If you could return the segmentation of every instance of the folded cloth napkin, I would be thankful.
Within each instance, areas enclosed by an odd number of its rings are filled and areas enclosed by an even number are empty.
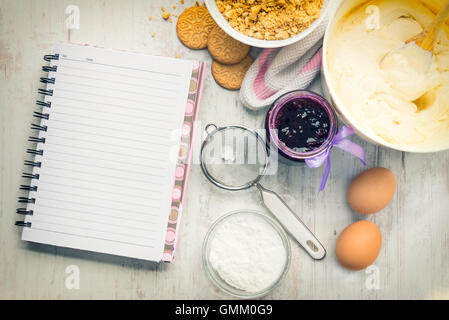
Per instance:
[[[240,92],[240,97],[243,104],[247,107],[253,110],[258,110],[270,105],[279,97],[285,93],[294,90],[302,90],[308,87],[320,70],[322,58],[322,40],[328,21],[327,16],[318,27],[310,34],[302,40],[283,48],[277,49],[264,49],[250,68],[244,78]]]

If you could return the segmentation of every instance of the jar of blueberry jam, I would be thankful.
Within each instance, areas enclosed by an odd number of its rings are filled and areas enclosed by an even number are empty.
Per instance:
[[[267,139],[267,144],[271,150],[276,150],[281,157],[297,163],[302,163],[307,159],[313,158],[325,152],[335,137],[338,127],[338,120],[334,108],[324,98],[317,94],[309,91],[292,91],[282,96],[275,101],[269,110],[266,117],[265,124]]]

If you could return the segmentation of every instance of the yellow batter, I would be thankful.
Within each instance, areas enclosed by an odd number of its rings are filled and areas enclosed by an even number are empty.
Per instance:
[[[342,102],[359,124],[387,142],[402,146],[412,146],[421,145],[425,149],[449,147],[449,29],[445,25],[445,30],[440,33],[435,47],[433,56],[413,43],[404,46],[405,41],[418,34],[435,18],[435,14],[420,1],[400,0],[368,1],[361,6],[357,7],[341,19],[333,30],[329,38],[328,61],[332,84]],[[368,15],[366,9],[368,5],[376,5],[379,9],[380,19],[379,30],[366,23]]]

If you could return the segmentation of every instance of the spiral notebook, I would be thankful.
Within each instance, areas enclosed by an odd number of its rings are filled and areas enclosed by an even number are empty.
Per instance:
[[[26,151],[33,158],[24,162],[31,170],[22,174],[25,181],[20,189],[28,191],[28,196],[18,198],[23,207],[17,209],[17,213],[24,216],[24,221],[17,221],[16,225],[24,227],[21,240],[155,261],[173,262],[188,175],[195,120],[198,114],[205,71],[205,63],[146,55],[77,45],[55,44],[50,55],[44,57],[48,64],[42,69],[49,74],[40,79],[44,87],[38,90],[42,98],[36,102],[41,108],[33,114],[37,121],[30,126],[37,133],[28,140],[34,144]]]

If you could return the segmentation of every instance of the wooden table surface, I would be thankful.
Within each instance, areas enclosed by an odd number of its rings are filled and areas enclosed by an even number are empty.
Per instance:
[[[173,265],[158,264],[112,256],[22,242],[20,238],[21,229],[15,226],[18,189],[25,181],[21,177],[30,130],[40,76],[43,55],[49,53],[53,43],[60,41],[88,44],[151,54],[212,61],[206,50],[194,51],[185,48],[177,39],[174,22],[164,21],[161,16],[161,5],[165,6],[169,12],[177,14],[194,2],[189,0],[182,6],[179,1],[145,0],[99,0],[0,0],[0,254],[0,298],[51,299],[105,298],[136,299],[214,299],[220,297],[209,282],[202,268],[200,252],[203,239],[212,222],[226,212],[244,208],[264,210],[256,189],[234,193],[219,190],[204,178],[198,165],[193,165],[182,225],[176,261]],[[338,234],[349,224],[363,218],[350,210],[345,199],[346,188],[353,177],[364,169],[358,160],[338,150],[333,151],[332,172],[325,191],[318,195],[317,191],[323,170],[281,165],[276,176],[265,178],[264,185],[279,193],[317,235],[328,250],[328,254],[324,261],[313,262],[293,240],[291,267],[286,279],[267,299],[344,299],[449,298],[449,152],[434,154],[406,154],[370,144],[356,137],[352,139],[366,148],[368,167],[383,166],[392,170],[397,177],[398,189],[393,201],[384,211],[366,218],[379,225],[383,236],[382,250],[373,268],[368,271],[352,272],[344,270],[336,261],[334,249]],[[214,82],[209,68],[200,115],[202,124],[212,122],[222,125],[236,122],[253,128],[261,125],[264,114],[247,110],[240,103],[238,93],[224,90]],[[68,31],[65,25],[67,6],[73,4],[80,8],[80,29]],[[80,273],[80,288],[70,289],[65,285],[70,272],[70,266],[78,266]],[[372,286],[373,277],[377,277],[379,286]],[[313,86],[313,90],[321,90],[317,80]]]

